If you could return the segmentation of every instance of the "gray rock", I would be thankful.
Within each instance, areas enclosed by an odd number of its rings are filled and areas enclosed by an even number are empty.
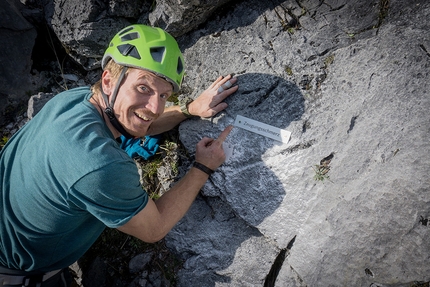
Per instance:
[[[2,44],[1,46],[0,71],[0,125],[4,124],[3,114],[5,110],[9,105],[16,106],[18,102],[25,99],[27,92],[32,90],[30,73],[32,63],[31,58],[32,50],[35,42],[36,32],[34,28],[21,14],[19,10],[21,6],[19,2],[10,0],[0,1],[0,36]]]
[[[52,28],[58,38],[66,49],[68,54],[86,69],[89,70],[95,69],[100,67],[100,61],[108,45],[111,38],[122,28],[131,23],[125,18],[130,16],[131,11],[140,11],[140,1],[120,1],[121,5],[115,1],[110,1],[110,7],[101,1],[92,0],[88,1],[83,0],[77,1],[68,1],[62,0],[54,1],[50,0],[45,7],[45,17],[47,22]],[[114,15],[109,14],[115,11]],[[121,7],[121,9],[116,8]]]
[[[154,1],[111,1],[107,4],[101,1],[91,0],[68,1],[64,0],[51,0],[44,4],[45,18],[59,39],[65,47],[68,54],[75,60],[88,70],[99,68],[101,58],[110,40],[117,31],[132,23],[142,23],[164,28],[174,36],[178,36],[192,30],[202,23],[218,8],[230,0],[219,0],[210,2],[197,0],[181,2],[168,0],[156,2],[155,10],[150,13]]]
[[[146,266],[151,260],[154,254],[151,252],[147,252],[138,255],[131,259],[129,263],[129,271],[132,273],[136,273],[144,269]]]
[[[233,155],[210,179],[189,212],[167,236],[166,243],[186,261],[179,275],[179,286],[261,286],[275,281],[275,286],[408,286],[415,282],[429,282],[430,216],[429,144],[430,34],[430,3],[424,0],[402,1],[266,1],[248,0],[226,7],[202,28],[178,38],[188,66],[183,88],[196,98],[218,75],[236,74],[240,85],[238,92],[227,100],[230,108],[211,119],[189,120],[180,125],[181,140],[192,155],[195,151],[195,144],[204,136],[216,137],[239,114],[292,132],[291,140],[286,145],[236,127],[226,140],[234,147]],[[88,69],[95,68],[109,40],[118,29],[128,25],[130,17],[138,17],[143,23],[149,10],[144,2],[112,1],[108,4],[98,1],[42,1],[47,20],[71,55]],[[207,6],[203,1],[182,3],[159,1],[156,9],[151,16],[151,23],[161,23],[175,35],[181,35],[209,16],[206,12],[224,1]],[[152,273],[151,284],[164,284],[166,279]],[[286,258],[280,262],[275,259],[287,249]],[[105,268],[102,261],[98,259],[96,270]]]
[[[165,278],[164,274],[160,271],[157,271],[150,273],[148,277],[149,277],[148,280],[149,281],[148,286],[154,286],[167,287],[171,285],[169,281]]]
[[[79,77],[77,75],[71,74],[63,74],[62,76],[64,80],[72,81],[73,82],[77,82],[79,81]]]
[[[203,189],[204,196],[218,197],[243,223],[258,230],[268,242],[259,248],[267,248],[274,242],[278,250],[286,248],[292,237],[296,239],[277,278],[276,286],[385,286],[430,281],[430,265],[422,263],[428,261],[430,247],[429,236],[430,199],[428,174],[430,164],[429,143],[429,85],[430,45],[429,24],[430,4],[424,0],[406,4],[392,0],[388,11],[378,3],[335,1],[306,1],[298,3],[283,2],[275,7],[256,1],[246,1],[237,5],[234,10],[213,22],[209,22],[204,29],[181,38],[181,43],[187,47],[185,54],[188,69],[185,84],[195,97],[220,74],[236,73],[240,90],[227,101],[229,108],[212,119],[186,121],[180,125],[181,140],[192,155],[199,139],[204,136],[216,137],[239,114],[292,132],[290,143],[283,144],[236,127],[226,140],[234,146],[234,156],[217,171]],[[196,277],[206,271],[206,286],[220,286],[229,282],[245,282],[250,275],[233,272],[219,279],[220,271],[251,261],[261,268],[246,286],[261,286],[270,269],[251,255],[249,259],[236,261],[235,256],[250,236],[239,238],[228,236],[228,227],[215,227],[216,233],[206,236],[214,228],[196,212],[191,211],[181,223],[168,238],[177,250],[193,250],[181,253],[186,262],[181,278],[181,286],[190,286],[191,269]],[[275,260],[276,252],[268,252],[257,258],[271,265]],[[228,248],[220,244],[231,237],[235,238]],[[232,261],[216,261],[220,252]],[[197,201],[196,206],[204,209],[204,202]],[[234,15],[242,15],[241,20],[235,20]],[[330,155],[331,161],[322,161]]]
[[[206,21],[213,12],[220,7],[231,1],[232,0],[215,0],[209,1],[195,0],[189,1],[167,0],[157,1],[155,8],[149,15],[149,20],[151,25],[162,28],[176,37],[180,36],[194,29]]]
[[[48,101],[54,97],[54,93],[37,93],[39,94],[30,97],[28,104],[27,115],[28,119],[32,119],[42,108]]]
[[[111,16],[122,17],[132,19],[139,18],[142,13],[147,16],[146,12],[150,10],[152,1],[142,0],[133,1],[121,0],[115,1],[109,1],[108,11],[108,15]]]
[[[270,239],[264,237],[254,228],[249,226],[231,210],[231,208],[218,198],[198,197],[187,214],[166,237],[166,242],[170,248],[179,254],[186,260],[184,266],[179,272],[179,286],[247,286],[259,281],[260,287],[263,282],[265,274],[270,270],[271,262],[265,259],[277,256],[278,248]]]

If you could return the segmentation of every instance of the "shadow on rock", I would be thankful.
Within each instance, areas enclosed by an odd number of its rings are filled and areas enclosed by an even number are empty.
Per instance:
[[[284,0],[258,1],[257,4],[252,1],[247,0],[245,1],[231,1],[218,8],[210,18],[198,29],[198,34],[192,31],[185,35],[178,37],[177,39],[181,48],[186,49],[193,46],[201,38],[208,35],[211,35],[216,38],[220,36],[222,32],[233,30],[250,25],[267,10],[271,10],[278,6],[285,1]],[[242,16],[246,14],[246,18]],[[222,20],[227,19],[226,22]]]
[[[275,230],[260,229],[261,223],[279,208],[285,197],[284,185],[289,183],[284,180],[288,177],[288,163],[276,162],[276,153],[287,150],[289,146],[258,134],[235,127],[225,142],[233,146],[233,154],[224,165],[219,168],[202,190],[203,195],[197,199],[191,209],[167,237],[167,243],[186,260],[180,275],[180,286],[214,286],[218,283],[247,284],[263,283],[280,248],[279,244],[270,233],[276,233],[276,226],[271,227]],[[181,140],[192,155],[195,151],[195,145],[200,137],[207,136],[216,138],[227,125],[233,124],[237,114],[283,129],[288,129],[291,123],[300,119],[304,111],[304,99],[298,87],[282,78],[273,75],[252,73],[238,76],[239,90],[227,100],[229,108],[212,119],[202,120],[190,120],[180,125]]]

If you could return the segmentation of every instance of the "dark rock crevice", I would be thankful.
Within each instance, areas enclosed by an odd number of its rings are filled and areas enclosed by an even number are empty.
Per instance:
[[[282,249],[281,250],[275,260],[266,278],[264,283],[264,287],[274,287],[275,285],[276,280],[285,260],[287,257],[296,239],[296,235],[290,241],[286,248]]]

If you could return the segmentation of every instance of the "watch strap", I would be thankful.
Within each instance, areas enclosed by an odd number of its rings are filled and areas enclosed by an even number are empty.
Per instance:
[[[193,168],[194,167],[204,172],[208,175],[211,176],[212,173],[214,173],[214,170],[211,169],[204,165],[200,163],[195,161],[193,164]]]
[[[194,101],[192,99],[188,99],[186,102],[180,105],[180,109],[183,115],[185,115],[185,117],[190,118],[194,116],[190,114],[188,110],[188,105]]]

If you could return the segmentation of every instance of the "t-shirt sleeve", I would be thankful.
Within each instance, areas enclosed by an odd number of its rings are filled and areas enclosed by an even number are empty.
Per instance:
[[[77,181],[69,191],[69,200],[81,209],[87,211],[106,225],[111,228],[116,228],[122,226],[145,207],[148,201],[148,196],[145,190],[141,186],[139,180],[140,178],[135,164],[127,161],[112,163],[99,169],[87,174]]]

